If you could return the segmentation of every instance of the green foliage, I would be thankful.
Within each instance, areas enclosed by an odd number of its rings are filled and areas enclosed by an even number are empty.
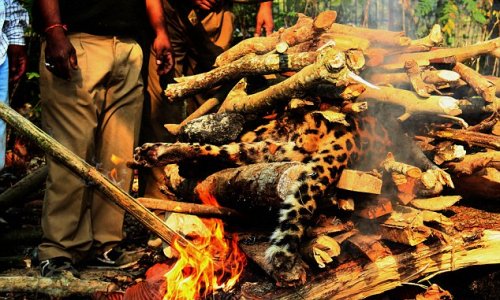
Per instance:
[[[417,3],[415,10],[415,14],[420,17],[425,17],[432,13],[436,9],[438,0],[422,0]]]

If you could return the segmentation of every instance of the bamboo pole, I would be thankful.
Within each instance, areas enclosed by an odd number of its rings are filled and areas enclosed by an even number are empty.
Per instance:
[[[76,174],[85,180],[94,182],[98,190],[104,194],[109,199],[118,205],[133,216],[140,222],[159,236],[163,240],[171,246],[175,240],[188,251],[198,251],[195,247],[182,236],[170,228],[165,224],[157,216],[120,188],[116,186],[108,179],[96,169],[69,150],[7,105],[0,103],[0,117],[15,129],[29,138],[39,146],[45,153],[64,165]]]

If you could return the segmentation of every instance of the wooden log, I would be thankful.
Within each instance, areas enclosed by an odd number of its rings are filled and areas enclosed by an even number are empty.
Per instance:
[[[233,142],[238,138],[244,127],[245,119],[241,114],[235,113],[224,113],[214,114],[216,113],[202,116],[187,123],[183,126],[179,132],[178,137],[178,142],[193,142],[217,145],[221,145]]]
[[[393,211],[387,220],[380,223],[380,227],[377,232],[381,235],[382,239],[413,246],[417,245],[423,242],[431,235],[431,230],[422,222],[424,221],[422,212],[418,210],[407,207],[399,206],[395,206]]]
[[[452,218],[459,232],[455,232],[447,245],[439,241],[428,244],[410,248],[401,253],[382,257],[373,262],[362,260],[350,261],[342,264],[337,267],[328,269],[320,273],[310,274],[310,277],[303,286],[292,289],[279,289],[261,282],[257,285],[267,288],[260,290],[244,289],[247,298],[258,295],[259,299],[264,299],[268,298],[293,300],[312,299],[362,299],[388,291],[404,284],[426,278],[431,278],[435,275],[457,270],[472,266],[499,264],[500,238],[500,214],[488,213],[470,208],[455,207],[452,209],[457,213]],[[253,259],[260,256],[245,250],[242,245],[243,250]]]
[[[497,201],[499,200],[500,180],[500,172],[498,168],[487,167],[469,175],[463,175],[457,178],[457,185],[454,193],[461,195],[465,198],[487,200],[492,200]]]
[[[250,95],[245,95],[246,82],[240,82],[229,94],[219,110],[221,112],[235,111],[244,114],[253,114],[267,110],[274,107],[281,101],[288,101],[296,96],[303,93],[309,88],[313,87],[318,84],[327,82],[334,83],[347,79],[350,72],[346,65],[346,58],[344,53],[332,48],[325,48],[319,55],[317,61],[313,64],[304,68],[293,76],[260,92]]]
[[[222,170],[211,175],[197,185],[194,192],[201,195],[209,194],[215,197],[220,205],[236,209],[241,212],[267,212],[276,213],[279,208],[297,180],[299,175],[305,169],[303,164],[291,162],[286,162],[282,163],[263,163],[248,165],[237,168],[231,168]]]
[[[239,59],[204,73],[178,78],[178,83],[169,84],[165,90],[165,94],[170,101],[176,101],[199,93],[208,90],[225,82],[234,81],[250,75],[260,75],[285,72],[288,71],[298,71],[307,66],[314,63],[318,54],[317,52],[307,52],[305,53],[281,54],[275,54],[259,55],[251,53]]]
[[[188,123],[188,122],[193,120],[206,114],[216,107],[220,102],[220,100],[214,97],[207,100],[190,115],[184,120],[179,124],[164,124],[164,126],[169,133],[173,135],[177,135],[183,126]]]
[[[385,70],[392,70],[403,69],[405,62],[409,60],[416,60],[419,66],[425,66],[430,65],[432,60],[442,59],[453,56],[455,57],[457,62],[462,62],[466,60],[482,54],[488,54],[500,47],[500,38],[494,39],[468,46],[456,48],[442,48],[426,52],[408,53],[387,57],[383,65],[379,66],[381,68]]]
[[[476,92],[479,95],[487,102],[494,103],[499,106],[500,101],[496,96],[496,86],[490,81],[482,77],[482,75],[471,68],[461,63],[457,63],[452,70],[460,74],[462,79],[466,81]]]
[[[386,103],[402,107],[404,108],[407,115],[418,114],[442,114],[454,116],[461,114],[461,111],[458,105],[458,101],[452,97],[442,96],[432,96],[426,99],[422,99],[416,94],[410,91],[387,87],[379,87],[379,89],[367,88],[356,100],[360,101]]]
[[[174,231],[169,228],[153,213],[139,203],[127,193],[115,185],[95,168],[73,153],[40,129],[24,118],[18,113],[7,105],[0,103],[0,117],[15,129],[29,138],[49,155],[62,164],[67,167],[78,176],[89,182],[93,182],[96,188],[106,196],[109,200],[114,202],[133,216],[141,223],[158,235],[161,239],[170,244],[176,240],[189,251],[198,251],[191,243]]]
[[[421,71],[416,61],[412,60],[408,60],[410,61],[406,61],[404,67],[414,91],[421,97],[429,97],[432,91],[436,90],[436,88],[428,84],[426,84],[421,76]]]
[[[429,132],[428,135],[432,137],[444,139],[468,144],[470,146],[477,146],[495,150],[500,150],[500,137],[495,135],[487,134],[459,129],[446,128],[441,130],[434,130]]]
[[[414,199],[410,202],[412,206],[418,209],[434,211],[444,210],[450,207],[458,202],[463,197],[455,195],[450,196],[444,196],[429,198],[418,199]]]
[[[490,167],[493,168],[500,169],[500,151],[489,151],[485,152],[481,152],[467,155],[460,161],[446,163],[445,167],[450,169],[454,174],[459,176],[464,175],[470,175],[484,168]]]
[[[344,169],[337,183],[337,187],[341,189],[362,193],[377,194],[381,194],[382,184],[382,180],[372,174],[365,172],[354,170],[348,169]]]
[[[313,263],[320,268],[325,268],[327,264],[333,262],[333,258],[338,256],[341,251],[340,246],[336,240],[326,235],[320,235],[307,243],[301,247],[301,253],[308,261]]]
[[[417,167],[411,165],[396,161],[392,153],[388,153],[387,158],[382,161],[380,165],[388,172],[395,172],[408,176],[412,178],[418,178],[422,175],[422,171]]]
[[[460,75],[454,71],[446,70],[424,70],[421,75],[425,83],[434,85],[438,88],[447,88],[447,87],[459,85]],[[366,76],[366,80],[374,84],[379,85],[400,85],[409,83],[409,79],[407,73],[397,72],[393,73],[385,72],[370,72]]]
[[[368,39],[371,43],[376,44],[380,44],[390,46],[408,46],[411,42],[411,38],[405,37],[403,32],[398,32],[376,29],[372,29],[339,24],[334,23],[331,27],[329,31],[331,33],[336,34],[351,35],[357,37]]]
[[[40,293],[58,298],[64,297],[89,296],[93,295],[98,292],[109,293],[116,291],[119,291],[119,288],[115,283],[96,280],[84,280],[69,276],[57,278],[22,276],[0,276],[0,292],[5,293]]]
[[[286,42],[290,47],[315,38],[325,31],[335,22],[336,16],[336,11],[323,11],[314,20],[301,14],[299,16],[297,23],[291,27],[275,33],[267,37],[255,37],[246,39],[219,55],[215,62],[215,66],[222,66],[242,57],[250,53],[263,54],[274,50],[277,44],[281,42]]]
[[[174,212],[178,213],[196,215],[202,217],[232,218],[242,218],[243,216],[235,210],[233,209],[222,207],[217,207],[209,205],[202,204],[188,203],[163,199],[147,198],[137,198],[138,202],[145,206],[147,208],[151,210],[159,210],[169,212]]]
[[[37,189],[41,188],[45,182],[48,172],[47,166],[42,166],[29,174],[8,189],[3,192],[0,196],[0,209],[4,210],[15,205],[22,205],[25,201],[29,199],[29,195]]]

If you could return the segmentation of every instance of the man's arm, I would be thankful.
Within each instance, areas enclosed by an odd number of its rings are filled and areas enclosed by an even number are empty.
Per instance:
[[[46,37],[45,60],[47,69],[55,75],[64,79],[71,79],[71,69],[77,69],[78,66],[77,61],[76,52],[66,35],[66,29],[64,24],[62,24],[59,8],[59,4],[58,0],[37,0],[37,4],[42,19],[45,37]]]
[[[272,12],[272,5],[273,1],[267,1],[265,2],[261,2],[259,8],[256,19],[256,23],[255,36],[261,36],[262,32],[262,27],[264,27],[266,32],[266,36],[271,34],[272,33],[274,28],[274,24]]]
[[[163,75],[167,73],[172,69],[174,62],[173,52],[168,35],[165,24],[165,20],[163,7],[160,0],[146,0],[146,7],[149,18],[150,19],[150,23],[155,32],[156,36],[152,46],[154,52],[156,56],[156,62],[158,67],[157,71],[159,75]]]
[[[17,1],[6,1],[5,14],[6,18],[3,30],[5,33],[9,41],[9,45],[7,50],[9,61],[10,80],[15,82],[20,79],[23,74],[25,73],[27,64],[27,55],[25,49],[24,31],[29,21],[28,13]]]

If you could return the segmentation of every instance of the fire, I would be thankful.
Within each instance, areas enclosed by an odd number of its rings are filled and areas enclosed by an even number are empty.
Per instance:
[[[189,253],[175,241],[173,247],[179,252],[179,257],[170,271],[165,274],[166,282],[166,293],[163,299],[197,299],[208,296],[215,291],[221,289],[228,292],[237,282],[244,268],[246,261],[244,254],[239,249],[237,243],[237,235],[234,233],[230,239],[225,238],[224,228],[221,220],[217,219],[205,219],[203,221],[212,234],[210,237],[196,237],[192,242],[199,251],[196,253]],[[217,202],[214,197],[207,193],[203,195],[199,195],[203,203],[218,206]]]

